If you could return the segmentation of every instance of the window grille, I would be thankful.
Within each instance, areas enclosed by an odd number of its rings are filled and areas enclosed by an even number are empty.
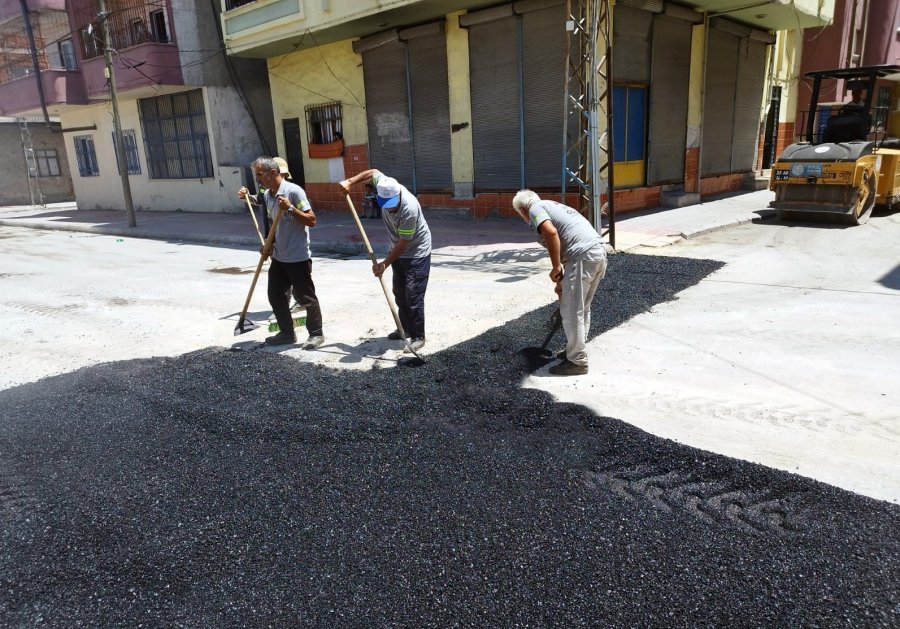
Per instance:
[[[234,9],[254,2],[257,0],[226,0],[226,11]]]
[[[83,135],[73,137],[79,171],[81,177],[96,176],[100,174],[92,135]]]
[[[202,89],[138,100],[139,109],[145,145],[145,153],[150,179],[184,179],[212,177],[213,172]]]
[[[141,174],[140,164],[135,133],[133,129],[122,130],[122,132],[125,149],[128,173],[130,175],[137,174]],[[118,172],[118,144],[117,146],[115,131],[111,132],[113,146],[116,157],[117,170]]]
[[[39,177],[54,177],[60,175],[60,169],[58,157],[58,153],[56,149],[35,149],[34,153]]]
[[[336,101],[323,104],[306,106],[305,110],[308,127],[308,144],[327,144],[342,138],[342,107],[340,102]]]
[[[38,67],[42,70],[59,69],[65,67],[59,42],[68,36],[70,29],[67,13],[63,11],[48,10],[40,12],[40,19],[32,17],[32,32]],[[24,31],[22,17],[16,20],[8,21],[0,26],[0,83],[32,74],[34,70],[34,62],[31,55],[31,43]]]
[[[73,43],[71,38],[67,38],[58,42],[59,55],[60,57],[62,66],[68,70],[77,70],[77,63]]]

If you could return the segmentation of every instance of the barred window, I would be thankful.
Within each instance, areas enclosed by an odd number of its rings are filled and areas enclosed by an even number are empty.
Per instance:
[[[308,144],[328,144],[342,137],[342,107],[340,102],[331,102],[323,104],[306,106],[305,110],[308,127]]]
[[[82,135],[73,137],[79,171],[81,177],[96,176],[100,174],[92,135]]]
[[[141,172],[135,133],[133,129],[122,130],[124,144],[127,163],[128,175],[140,174]],[[114,151],[116,158],[117,170],[118,172],[118,144],[117,146],[115,131],[111,133]]]
[[[251,3],[257,0],[226,0],[226,10],[231,10]]]
[[[202,90],[194,90],[170,95],[138,100],[140,116],[145,144],[145,152],[150,179],[183,179],[212,177],[213,171]]]
[[[62,66],[68,70],[75,70],[78,68],[72,38],[67,38],[58,42],[58,48]]]
[[[60,170],[58,157],[58,153],[56,149],[35,149],[34,152],[39,177],[51,177],[60,175]]]

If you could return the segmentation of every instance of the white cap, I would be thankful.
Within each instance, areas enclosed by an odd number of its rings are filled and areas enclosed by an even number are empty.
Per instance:
[[[398,181],[392,177],[384,176],[379,176],[376,182],[376,191],[378,196],[377,200],[379,207],[389,209],[395,207],[399,201],[399,196],[401,193],[401,187]]]

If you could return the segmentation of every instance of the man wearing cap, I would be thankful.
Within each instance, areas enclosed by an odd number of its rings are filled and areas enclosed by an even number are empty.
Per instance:
[[[266,189],[258,185],[258,193],[254,196],[250,196],[249,191],[245,188],[241,188],[250,199],[251,205],[261,208],[263,222],[262,238],[267,238],[270,228],[270,218],[266,208],[265,199]],[[273,161],[277,164],[284,179],[291,181],[292,179],[287,162],[282,157],[273,157]],[[292,295],[294,299],[294,304],[290,307],[292,312],[301,310],[301,297],[296,286],[292,287]]]
[[[593,298],[606,272],[607,260],[605,246],[600,236],[588,220],[583,217],[577,210],[557,202],[544,200],[531,190],[522,189],[512,199],[513,208],[536,232],[538,243],[547,249],[551,262],[550,280],[555,283],[559,301],[559,308],[566,340],[566,348],[560,356],[561,362],[549,368],[549,373],[561,376],[580,375],[588,373],[588,361],[586,349],[586,338],[590,328],[591,308]]]
[[[339,183],[343,191],[349,193],[352,186],[362,182],[371,182],[376,191],[376,204],[383,210],[381,214],[392,248],[382,262],[373,264],[373,275],[380,277],[388,265],[393,269],[393,291],[402,327],[409,337],[412,350],[417,351],[425,345],[425,324],[424,299],[430,273],[431,251],[431,235],[420,204],[414,195],[394,178],[385,175],[377,169],[369,169]],[[402,338],[398,329],[388,335],[388,339],[397,340]],[[409,346],[404,351],[409,352]]]
[[[263,254],[272,256],[268,277],[268,295],[269,301],[281,331],[265,340],[268,345],[281,345],[297,343],[288,300],[288,293],[293,287],[307,313],[306,326],[310,338],[303,344],[303,349],[315,349],[323,344],[322,317],[311,274],[312,263],[310,248],[309,228],[316,225],[316,217],[303,189],[285,179],[276,160],[269,157],[260,157],[253,162],[252,166],[257,184],[267,190],[262,197],[268,214],[274,219],[278,209],[282,209],[282,216],[276,230],[273,250],[262,249]],[[239,198],[244,199],[250,192],[243,186],[238,192]]]

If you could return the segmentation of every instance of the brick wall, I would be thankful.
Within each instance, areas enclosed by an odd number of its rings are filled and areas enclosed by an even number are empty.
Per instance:
[[[491,218],[513,218],[517,216],[512,208],[513,193],[479,193],[472,199],[460,199],[448,194],[422,192],[416,196],[424,208],[451,208],[467,210],[472,218],[480,219]],[[659,207],[661,203],[662,188],[658,185],[616,191],[615,202],[617,214]],[[326,211],[349,211],[340,189],[336,183],[307,183],[305,189],[315,210]],[[700,195],[713,195],[742,189],[743,174],[733,174],[716,177],[704,178],[700,184]],[[346,146],[343,157],[345,176],[349,178],[369,168],[367,149],[365,145]],[[699,148],[686,150],[685,171],[685,191],[695,192],[688,187],[694,187],[699,166]],[[362,212],[364,190],[357,186],[350,194],[357,212]],[[561,201],[561,194],[540,193],[542,199]],[[570,193],[567,200],[574,205],[574,196]]]
[[[707,177],[700,180],[700,191],[701,197],[726,193],[741,190],[743,182],[744,173],[737,173],[711,177]]]
[[[0,205],[26,205],[31,203],[19,125],[12,123],[0,123],[0,145],[4,150],[0,151]],[[63,134],[51,132],[43,123],[28,124],[34,149],[55,149],[57,153],[60,175],[52,177],[40,177],[39,182],[46,203],[69,201],[74,200],[74,191],[66,154],[66,149]],[[35,190],[35,204],[40,202]]]
[[[795,134],[795,123],[793,122],[778,123],[778,130],[776,146],[776,159],[779,157],[785,148],[796,141]]]

